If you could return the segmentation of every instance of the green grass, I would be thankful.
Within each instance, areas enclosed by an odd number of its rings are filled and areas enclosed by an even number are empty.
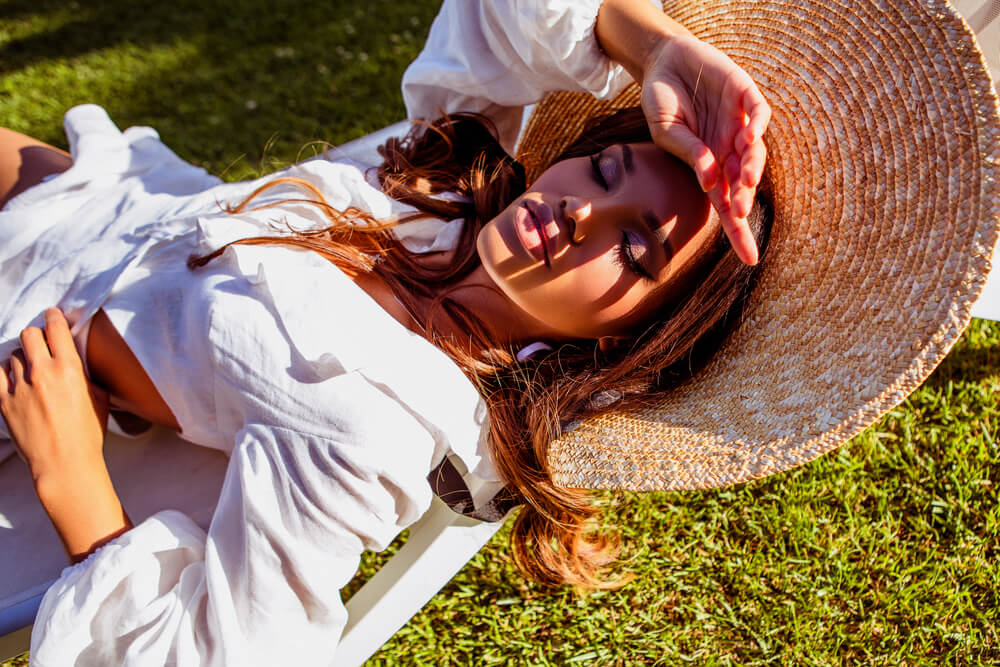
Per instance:
[[[602,495],[608,524],[619,526],[628,541],[624,566],[636,579],[624,590],[581,596],[570,590],[546,590],[523,581],[512,567],[502,533],[372,659],[371,664],[529,664],[882,665],[997,664],[1000,660],[999,472],[1000,468],[1000,325],[976,320],[943,364],[911,398],[845,447],[797,470],[739,487],[709,492]],[[245,178],[296,160],[303,146],[315,140],[345,142],[403,117],[398,81],[406,64],[419,50],[438,0],[294,2],[290,0],[139,3],[126,0],[80,2],[0,1],[0,123],[64,147],[60,114],[75,103],[97,102],[121,125],[152,125],[179,155],[231,179]],[[352,590],[387,556],[368,554]]]
[[[293,0],[214,2],[179,0],[161,4],[118,1],[9,0],[0,5],[0,123],[57,145],[66,145],[61,131],[61,114],[72,105],[93,101],[105,107],[120,126],[150,125],[158,129],[165,141],[180,155],[235,180],[259,173],[266,146],[268,157],[280,164],[294,161],[304,143],[314,140],[345,142],[403,118],[403,109],[398,84],[405,65],[417,55],[436,10],[436,2],[406,2],[404,11],[392,0],[301,2]]]

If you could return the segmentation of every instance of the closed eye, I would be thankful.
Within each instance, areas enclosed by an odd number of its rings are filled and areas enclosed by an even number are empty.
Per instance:
[[[590,157],[594,180],[606,190],[611,190],[619,180],[619,162],[614,158],[606,155],[602,151]]]
[[[636,255],[633,241],[628,231],[622,231],[622,240],[615,255],[616,263],[623,268],[627,269],[636,275],[655,284],[656,280],[651,274],[641,263]]]
[[[600,161],[602,156],[602,152],[590,156],[590,159],[594,180],[606,190],[609,190],[609,184],[601,169]]]

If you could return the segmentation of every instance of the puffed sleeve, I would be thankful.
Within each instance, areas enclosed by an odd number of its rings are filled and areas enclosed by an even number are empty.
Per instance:
[[[426,452],[417,433],[394,433],[393,416],[383,413],[338,441],[271,426],[249,424],[238,433],[217,509],[207,534],[185,515],[172,511],[160,512],[91,555],[85,562],[67,568],[44,597],[31,638],[32,665],[110,665],[326,665],[332,662],[347,616],[338,591],[354,576],[363,549],[382,549],[429,506],[430,492],[420,471],[427,471]],[[407,436],[407,450],[388,456],[386,446],[362,446],[368,441]]]
[[[443,112],[468,111],[482,113],[492,118],[499,128],[503,146],[511,151],[520,126],[523,105],[537,102],[546,92],[558,90],[587,91],[599,97],[611,97],[632,80],[627,73],[602,53],[594,34],[594,27],[601,0],[445,0],[433,24],[423,50],[403,76],[403,94],[409,118],[435,118]]]

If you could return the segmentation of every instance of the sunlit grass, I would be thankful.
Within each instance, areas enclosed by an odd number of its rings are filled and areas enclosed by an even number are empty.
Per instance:
[[[602,495],[608,522],[621,528],[627,543],[625,567],[636,579],[624,590],[581,596],[569,590],[548,591],[522,581],[510,563],[502,532],[372,660],[372,664],[693,664],[705,665],[868,664],[885,665],[994,664],[1000,660],[998,471],[1000,467],[1000,325],[976,321],[942,365],[912,397],[845,447],[798,470],[736,488],[709,492]],[[398,82],[406,63],[416,55],[438,4],[436,0],[297,3],[290,0],[156,3],[18,0],[0,3],[0,122],[64,147],[60,114],[75,103],[94,102],[105,106],[120,126],[152,125],[179,155],[229,179],[245,178],[295,160],[302,146],[317,139],[341,143],[403,118]],[[368,554],[358,582],[386,557]]]

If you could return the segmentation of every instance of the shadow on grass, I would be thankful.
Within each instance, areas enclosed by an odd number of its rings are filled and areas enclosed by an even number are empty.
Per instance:
[[[149,44],[167,43],[178,36],[211,30],[227,13],[221,3],[198,4],[189,2],[163,3],[140,3],[105,1],[93,3],[69,2],[62,0],[15,0],[0,7],[0,20],[12,24],[35,22],[54,26],[6,43],[0,50],[0,73],[15,71],[46,61],[58,59],[72,59],[126,42]]]
[[[277,136],[276,151],[284,162],[294,161],[298,148],[313,139],[341,143],[401,119],[404,115],[399,84],[404,69],[418,52],[440,1],[424,0],[402,3],[382,0],[303,3],[292,0],[220,2],[135,3],[130,0],[83,2],[14,0],[0,8],[0,74],[8,80],[0,99],[5,123],[51,143],[65,145],[57,114],[75,104],[94,102],[103,105],[120,126],[152,125],[180,155],[218,173],[241,154],[251,166],[261,160],[265,146]],[[40,106],[48,107],[48,121],[38,118]],[[245,168],[234,177],[254,175]]]
[[[152,46],[170,44],[177,40],[206,35],[217,39],[223,51],[230,41],[233,55],[248,44],[260,46],[308,38],[320,26],[358,8],[377,10],[368,3],[347,1],[316,3],[304,3],[293,0],[275,0],[266,3],[255,0],[240,0],[233,2],[178,0],[168,3],[141,3],[124,0],[71,1],[63,0],[14,0],[0,7],[0,20],[11,25],[30,22],[51,23],[53,27],[9,42],[0,49],[0,73],[21,69],[46,60],[74,58],[127,43]],[[377,33],[361,33],[370,37]]]
[[[1000,378],[1000,348],[982,348],[974,349],[953,350],[927,380],[925,384],[932,387],[939,388],[947,385],[951,381],[960,381],[970,383],[978,383],[989,378]]]
[[[969,384],[977,384],[992,377],[1000,381],[1000,323],[974,319],[960,340],[939,366],[926,381],[925,385],[935,388],[943,388],[950,382],[961,382]]]

